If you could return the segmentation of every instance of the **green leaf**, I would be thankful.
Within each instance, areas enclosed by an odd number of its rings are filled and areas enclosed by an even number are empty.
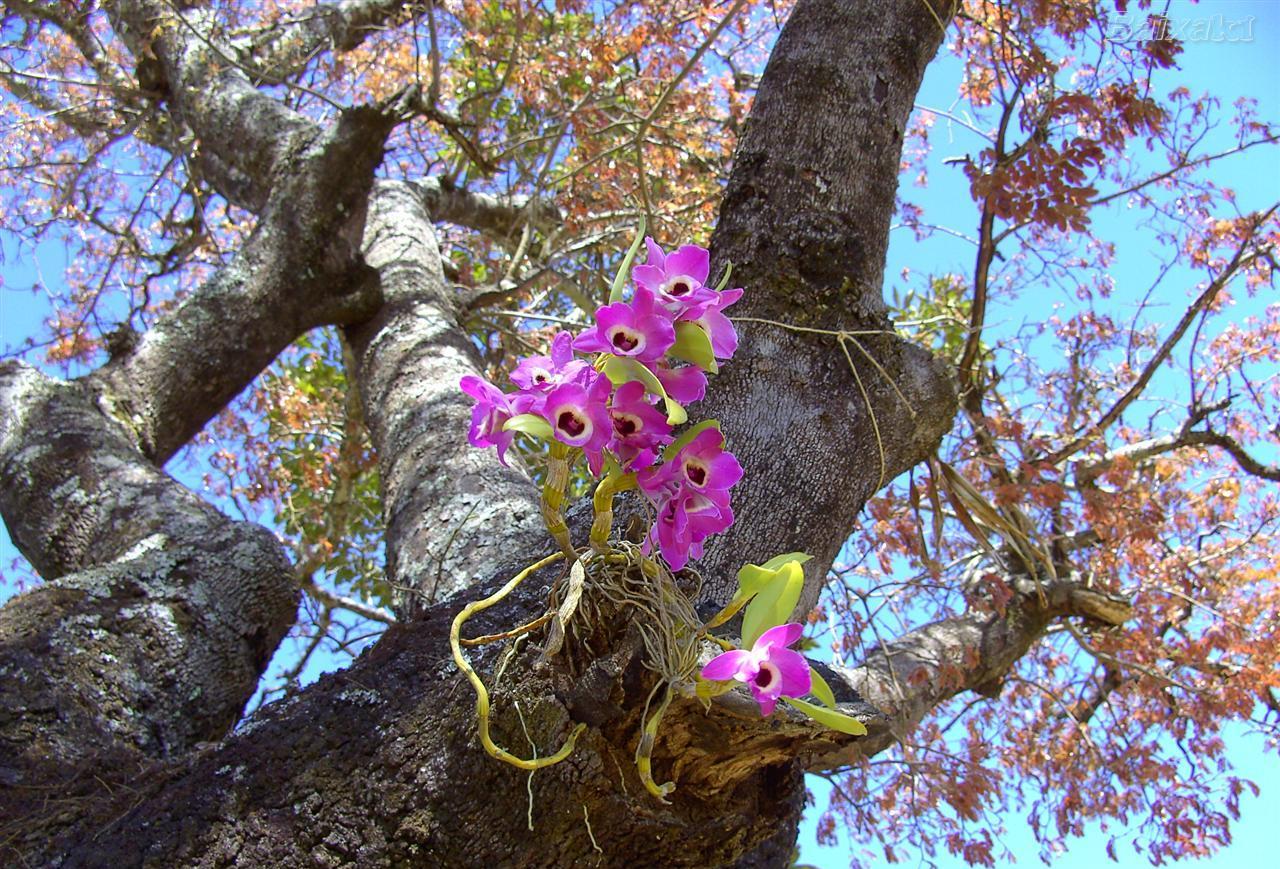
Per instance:
[[[736,685],[741,684],[734,681],[712,681],[699,678],[695,686],[695,696],[707,706],[712,698],[725,694],[732,690]]]
[[[724,624],[756,595],[774,581],[786,582],[786,577],[780,577],[780,571],[786,565],[792,563],[802,565],[813,557],[799,551],[778,556],[770,560],[764,565],[745,564],[738,572],[739,591],[723,610],[705,624],[708,629]],[[693,428],[674,444],[670,446],[664,456],[664,460],[670,460],[674,454],[674,449],[680,448],[697,434],[699,428],[704,428],[717,421],[711,420]]]
[[[832,690],[824,678],[820,675],[816,669],[811,667],[810,669],[811,685],[811,692],[814,697],[827,707],[834,709],[836,705],[836,701]]]
[[[867,728],[858,720],[832,709],[828,709],[794,698],[784,696],[781,699],[814,720],[830,729],[856,736],[862,736],[867,734]]]
[[[666,447],[663,452],[663,461],[670,461],[675,455],[695,438],[704,431],[711,428],[720,429],[719,420],[710,419],[699,422],[687,429],[671,444]]]
[[[788,563],[795,562],[802,565],[809,561],[814,557],[804,552],[792,552],[777,556],[764,563],[761,567],[766,570],[771,571],[779,570],[782,566]]]
[[[672,356],[687,361],[714,375],[718,370],[709,336],[704,329],[692,322],[684,321],[675,324],[676,341],[668,351]]]
[[[787,622],[798,601],[803,588],[804,575],[800,564],[793,561],[783,565],[772,578],[766,580],[746,609],[743,622],[743,646],[750,647],[768,629]]]
[[[520,432],[542,440],[550,441],[554,439],[553,433],[550,425],[542,416],[527,413],[514,416],[507,420],[503,427],[503,431],[511,431]]]
[[[603,372],[616,387],[631,381],[640,381],[650,393],[660,396],[667,410],[667,424],[674,426],[687,422],[687,413],[683,406],[668,396],[660,381],[646,366],[634,359],[606,354]]]
[[[763,565],[746,564],[738,571],[738,578],[740,590],[739,595],[749,596],[756,594],[778,575],[779,571],[787,564],[794,563],[802,565],[813,558],[809,555],[801,552],[794,552],[778,556],[768,561]]]
[[[621,301],[623,293],[632,265],[645,238],[646,226],[646,216],[641,215],[634,240],[622,262],[611,286],[608,302],[613,303]]]

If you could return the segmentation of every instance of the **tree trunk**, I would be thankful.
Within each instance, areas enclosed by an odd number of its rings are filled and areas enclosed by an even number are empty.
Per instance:
[[[826,670],[844,709],[869,725],[863,739],[831,732],[788,710],[767,719],[738,691],[707,707],[677,691],[656,734],[653,779],[676,784],[666,803],[647,791],[635,758],[646,716],[661,704],[644,614],[609,597],[620,577],[591,576],[563,651],[543,661],[542,634],[470,648],[468,658],[492,690],[494,740],[516,755],[546,757],[583,727],[569,759],[531,774],[488,757],[478,744],[475,697],[449,655],[449,623],[464,601],[482,598],[554,547],[539,528],[532,484],[465,443],[468,405],[455,386],[477,367],[443,276],[432,220],[497,224],[522,211],[425,183],[373,182],[374,163],[394,107],[348,114],[329,132],[265,103],[239,72],[219,68],[182,26],[152,26],[173,13],[166,3],[112,3],[132,32],[163,34],[146,47],[167,70],[174,104],[224,172],[225,193],[259,212],[259,229],[239,261],[196,293],[129,356],[98,377],[63,385],[16,364],[0,369],[0,506],[17,542],[50,583],[9,603],[0,615],[0,823],[0,849],[26,865],[277,866],[786,865],[803,802],[803,770],[843,765],[888,746],[927,709],[960,691],[991,685],[1054,618],[1086,607],[1070,587],[1022,592],[1009,606],[1020,618],[969,614],[906,636],[850,671]],[[801,548],[812,553],[801,610],[815,602],[829,566],[867,497],[932,451],[953,420],[955,397],[939,365],[892,334],[880,291],[904,126],[925,66],[941,42],[947,11],[918,0],[799,0],[767,68],[721,211],[712,252],[746,289],[742,346],[698,413],[718,417],[748,476],[734,494],[738,522],[701,563],[701,603],[724,604],[740,564]],[[315,320],[346,325],[358,358],[357,378],[381,466],[387,515],[388,581],[405,590],[402,621],[352,666],[272,706],[218,745],[291,617],[295,593],[286,559],[267,531],[221,517],[154,467],[265,364],[230,353],[236,333],[204,316],[232,279],[242,280],[254,337],[282,348]],[[465,625],[464,636],[500,633],[542,614],[564,567],[551,565]],[[183,349],[219,365],[216,386],[172,366]],[[305,255],[244,268],[291,239]],[[317,210],[286,211],[298,189],[316,191]],[[315,269],[291,296],[283,269]]]

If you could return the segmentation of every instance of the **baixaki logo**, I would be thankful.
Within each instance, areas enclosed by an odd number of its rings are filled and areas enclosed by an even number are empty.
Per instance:
[[[1107,23],[1107,39],[1112,42],[1119,43],[1176,40],[1183,43],[1204,42],[1226,43],[1253,42],[1256,16],[1229,18],[1221,14],[1200,17],[1173,18],[1157,15],[1140,16],[1134,15],[1121,16]]]

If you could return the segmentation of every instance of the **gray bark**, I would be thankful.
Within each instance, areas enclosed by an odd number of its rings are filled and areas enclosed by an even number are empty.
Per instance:
[[[457,386],[463,375],[480,375],[474,351],[456,320],[455,294],[446,282],[428,204],[441,205],[438,188],[385,181],[376,190],[366,235],[366,261],[379,272],[385,303],[376,317],[349,332],[358,358],[357,377],[373,442],[379,453],[386,526],[387,577],[401,591],[399,608],[405,616],[448,594],[492,577],[513,551],[538,551],[544,538],[536,494],[528,477],[519,469],[500,466],[490,454],[472,448],[467,439],[472,402]]]
[[[48,784],[49,767],[92,762],[97,754],[177,757],[202,741],[219,739],[238,718],[272,652],[294,619],[297,597],[289,564],[274,537],[258,525],[228,520],[140,456],[126,429],[101,412],[84,384],[59,383],[24,365],[9,362],[0,369],[0,507],[15,543],[48,582],[9,602],[0,612],[0,679],[5,687],[0,712],[0,769],[11,788]]]

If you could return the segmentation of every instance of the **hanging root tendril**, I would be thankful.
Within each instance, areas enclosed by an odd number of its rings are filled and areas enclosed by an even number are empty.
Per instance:
[[[503,586],[498,592],[482,600],[473,602],[464,607],[453,620],[450,631],[450,645],[455,663],[471,683],[477,695],[476,708],[481,742],[487,753],[499,760],[525,770],[534,770],[550,766],[563,760],[573,751],[578,737],[586,728],[586,724],[578,724],[558,751],[547,757],[528,760],[517,757],[494,743],[489,733],[490,699],[485,685],[463,654],[460,642],[461,627],[472,616],[499,603],[525,579],[531,574],[562,557],[565,553],[557,552],[524,569]]]

